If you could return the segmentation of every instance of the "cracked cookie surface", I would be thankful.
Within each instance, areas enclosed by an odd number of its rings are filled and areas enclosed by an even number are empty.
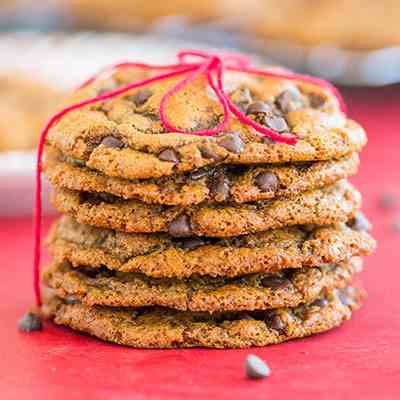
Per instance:
[[[203,167],[224,164],[251,164],[325,160],[343,157],[351,153],[360,151],[366,143],[366,136],[362,128],[355,122],[347,119],[340,110],[337,99],[323,89],[309,84],[277,78],[263,78],[235,72],[226,72],[224,82],[225,90],[231,98],[246,114],[264,125],[282,133],[290,132],[297,136],[299,142],[295,146],[272,142],[251,128],[242,124],[232,116],[225,132],[215,136],[200,136],[167,132],[160,121],[159,105],[166,92],[177,83],[176,78],[160,81],[109,100],[99,102],[72,112],[62,118],[49,132],[47,142],[67,156],[78,160],[88,167],[110,176],[131,179],[157,178],[195,170]],[[208,88],[206,79],[200,77],[170,99],[166,114],[174,126],[189,132],[214,127],[220,119],[222,112],[220,106]],[[66,104],[73,104],[135,81],[149,77],[153,72],[126,68],[116,72],[111,78],[97,81],[73,94]]]
[[[173,310],[162,308],[112,308],[96,306],[90,307],[78,302],[66,302],[57,297],[48,288],[44,293],[43,314],[53,319],[56,324],[65,325],[75,330],[84,332],[103,340],[138,348],[163,348],[196,347],[221,348],[242,348],[252,346],[262,346],[279,343],[292,339],[299,338],[326,331],[340,325],[351,317],[352,312],[360,306],[364,292],[352,287],[328,291],[312,303],[293,308],[281,308],[274,310],[242,312],[229,312],[212,314]]]
[[[355,258],[338,265],[325,265],[320,267],[284,270],[273,274],[260,274],[248,275],[238,278],[193,277],[189,279],[178,279],[174,278],[162,279],[149,278],[142,274],[124,273],[113,272],[105,268],[97,270],[85,268],[74,268],[67,263],[55,263],[45,270],[42,278],[43,284],[55,290],[56,295],[68,302],[79,301],[89,306],[98,305],[114,307],[131,307],[160,306],[185,311],[206,311],[211,313],[222,311],[243,311],[262,310],[283,307],[293,307],[316,300],[323,290],[346,287],[357,273],[361,271],[362,265],[360,258]]]
[[[81,165],[75,160],[63,156],[56,150],[48,147],[46,155],[45,174],[53,186],[72,190],[102,193],[108,193],[126,199],[135,199],[152,204],[179,205],[187,206],[207,202],[241,203],[265,200],[281,197],[292,197],[301,193],[333,184],[338,181],[356,173],[359,165],[359,155],[355,153],[338,160],[278,165],[252,166],[247,167],[239,166],[222,166],[200,169],[188,174],[180,174],[169,177],[147,180],[130,180],[107,176],[99,172]]]
[[[304,193],[293,198],[233,205],[201,205],[185,207],[170,207],[162,205],[151,205],[134,200],[124,200],[111,195],[72,191],[65,189],[56,189],[52,195],[52,202],[58,211],[74,217],[78,222],[90,224],[94,226],[110,228],[128,232],[144,233],[167,232],[172,236],[177,237],[203,236],[220,237],[234,236],[263,231],[290,225],[307,224],[324,225],[345,222],[354,217],[361,206],[361,196],[357,190],[345,181],[332,186]]]
[[[175,239],[166,234],[131,234],[79,224],[71,218],[64,216],[54,224],[47,241],[50,252],[59,263],[67,261],[75,267],[84,266],[95,268],[105,266],[110,270],[141,273],[154,278],[186,278],[196,275],[207,275],[215,277],[233,277],[253,273],[266,273],[288,268],[298,268],[340,263],[354,256],[367,256],[375,249],[375,241],[366,231],[354,229],[344,224],[324,227],[310,226],[287,227],[245,236],[224,239],[202,238]]]

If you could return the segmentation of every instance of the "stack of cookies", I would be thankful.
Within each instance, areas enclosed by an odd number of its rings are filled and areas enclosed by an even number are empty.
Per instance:
[[[352,283],[362,267],[361,257],[370,254],[376,244],[368,233],[369,224],[360,213],[361,195],[346,179],[358,171],[360,151],[367,141],[363,129],[340,112],[337,99],[324,89],[304,82],[274,78],[262,78],[241,73],[225,72],[224,85],[229,96],[247,116],[282,134],[290,132],[299,138],[296,146],[275,142],[232,117],[226,130],[215,136],[201,136],[168,132],[161,123],[159,110],[162,97],[178,80],[174,78],[163,80],[67,114],[52,128],[47,138],[45,173],[54,188],[53,205],[64,215],[54,224],[47,242],[54,261],[42,274],[44,312],[56,322],[118,344],[148,348],[193,347],[235,348],[273,344],[329,330],[348,320],[360,304],[363,292]],[[171,97],[165,113],[176,127],[191,132],[214,127],[221,118],[221,107],[207,86],[207,81],[201,77]],[[147,77],[149,72],[125,68],[78,91],[69,100],[73,103]]]

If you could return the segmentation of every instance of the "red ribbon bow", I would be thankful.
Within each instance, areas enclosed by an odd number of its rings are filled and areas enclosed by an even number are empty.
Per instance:
[[[159,109],[161,122],[165,129],[171,132],[194,135],[207,136],[212,136],[225,130],[228,124],[231,114],[235,116],[240,122],[253,128],[260,133],[277,142],[288,144],[296,144],[297,140],[293,134],[281,134],[249,118],[236,106],[225,92],[223,85],[223,77],[224,71],[234,71],[259,76],[281,78],[287,80],[294,80],[309,83],[323,88],[330,92],[338,101],[341,111],[345,113],[345,104],[338,90],[327,81],[313,77],[289,72],[276,72],[254,68],[247,57],[234,53],[212,53],[195,50],[185,50],[177,53],[178,64],[157,66],[141,63],[126,62],[113,65],[103,70],[83,83],[79,88],[83,88],[105,74],[109,74],[116,70],[126,68],[135,68],[147,70],[159,71],[160,73],[150,78],[135,82],[103,94],[66,107],[54,115],[48,122],[41,133],[38,147],[36,169],[36,176],[34,232],[35,237],[34,250],[34,288],[37,306],[41,306],[40,279],[41,231],[42,203],[41,198],[41,185],[42,157],[46,138],[49,131],[61,118],[70,112],[98,102],[116,97],[136,88],[142,87],[161,80],[180,76],[184,77],[175,86],[168,90],[161,100]],[[206,77],[209,85],[215,94],[223,110],[223,117],[221,122],[213,128],[195,131],[187,131],[177,128],[171,123],[166,114],[167,105],[171,97],[202,75]],[[192,61],[198,59],[197,63]]]

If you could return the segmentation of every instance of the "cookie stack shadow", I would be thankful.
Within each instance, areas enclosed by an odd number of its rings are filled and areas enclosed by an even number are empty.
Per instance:
[[[226,132],[213,137],[164,133],[157,113],[160,96],[167,88],[158,84],[68,115],[49,133],[44,172],[54,188],[52,199],[54,205],[62,214],[52,228],[46,243],[54,260],[42,273],[44,313],[56,322],[118,344],[147,348],[194,347],[236,348],[268,345],[329,330],[348,320],[361,303],[364,291],[354,282],[363,265],[362,257],[373,252],[375,242],[368,232],[369,223],[360,212],[361,195],[346,179],[358,171],[359,152],[365,143],[365,134],[357,124],[341,116],[334,98],[318,89],[278,80],[262,82],[257,78],[247,89],[241,81],[230,95],[251,117],[280,132],[298,129],[300,141],[296,146],[274,143],[234,121]],[[175,104],[176,121],[182,114],[182,124],[201,126],[211,120],[206,107],[193,107],[190,114],[183,108],[197,99]],[[80,98],[99,92],[108,82],[97,82],[79,93]],[[214,100],[209,98],[211,110],[215,108]]]

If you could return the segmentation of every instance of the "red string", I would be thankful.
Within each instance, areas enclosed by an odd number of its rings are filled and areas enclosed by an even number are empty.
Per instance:
[[[298,141],[293,134],[281,134],[260,124],[249,118],[236,106],[225,92],[223,86],[223,76],[224,70],[233,71],[268,77],[274,77],[305,82],[326,89],[337,99],[342,112],[346,111],[345,104],[337,89],[327,81],[312,77],[288,72],[283,73],[263,70],[251,67],[249,60],[244,56],[234,53],[222,53],[216,54],[195,50],[183,50],[176,55],[180,63],[168,65],[152,65],[141,63],[125,62],[113,65],[101,71],[84,82],[79,88],[87,86],[96,80],[119,69],[130,68],[135,68],[152,71],[168,71],[133,83],[69,106],[56,113],[48,122],[41,133],[37,153],[35,182],[36,180],[34,216],[34,289],[37,306],[41,306],[40,275],[42,201],[41,197],[42,185],[41,180],[43,152],[47,135],[50,129],[64,116],[70,112],[98,102],[116,97],[136,88],[148,85],[154,82],[183,75],[188,75],[166,92],[160,103],[160,119],[165,129],[171,132],[204,136],[212,136],[225,130],[229,121],[231,112],[240,122],[253,128],[260,133],[278,142],[289,144],[294,144]],[[174,126],[168,117],[166,111],[168,103],[173,96],[202,75],[206,77],[209,85],[216,96],[222,108],[223,114],[222,122],[210,129],[194,131],[187,131]],[[201,61],[195,62],[186,62],[190,57]]]

